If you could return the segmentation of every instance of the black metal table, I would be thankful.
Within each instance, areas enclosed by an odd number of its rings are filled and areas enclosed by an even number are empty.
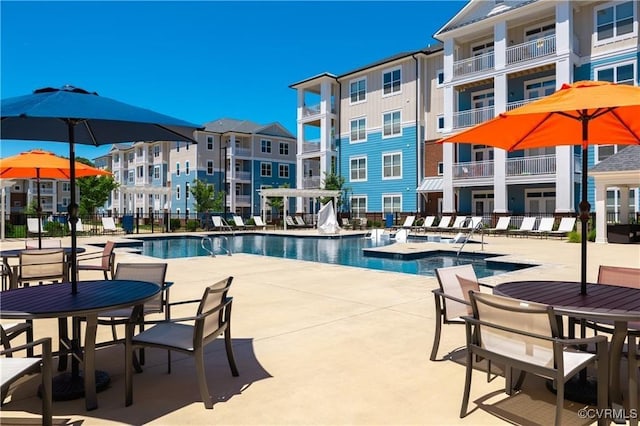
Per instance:
[[[559,314],[571,317],[613,322],[614,330],[611,341],[609,361],[610,369],[610,397],[613,402],[619,403],[623,400],[620,388],[620,365],[624,343],[628,330],[628,323],[640,321],[640,289],[620,286],[587,283],[587,295],[580,294],[581,282],[551,281],[520,281],[504,283],[495,286],[493,293],[522,300],[540,303],[552,306]]]
[[[61,376],[63,381],[72,381],[71,386],[75,387],[74,392],[80,387],[84,394],[87,411],[97,408],[95,359],[95,346],[98,314],[102,311],[130,307],[140,305],[156,296],[161,290],[160,286],[149,282],[125,280],[92,280],[94,281],[78,281],[78,292],[72,295],[70,283],[52,284],[19,288],[2,292],[0,299],[0,318],[26,320],[48,318],[82,318],[86,319],[85,344],[84,351],[80,355],[80,327],[74,323],[71,342],[74,355],[72,359],[72,373]],[[80,377],[79,363],[81,359],[84,367],[83,381]],[[58,387],[69,386],[69,382]]]
[[[20,253],[26,250],[34,250],[32,249],[9,249],[0,251],[0,256],[3,262],[6,266],[9,273],[10,284],[10,288],[14,288],[18,285],[14,281],[15,272],[13,272],[8,260],[10,258],[18,258],[20,255]],[[72,251],[72,247],[61,247],[59,248],[53,247],[51,248],[45,248],[54,250],[57,249],[62,249],[64,253],[66,262],[69,263],[69,258]],[[76,254],[84,253],[86,249],[82,247],[76,247]]]

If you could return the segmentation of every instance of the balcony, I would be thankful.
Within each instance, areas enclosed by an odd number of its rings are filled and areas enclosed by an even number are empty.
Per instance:
[[[320,139],[308,140],[310,141],[303,142],[302,147],[302,154],[312,153],[316,152],[320,152],[321,146]],[[332,138],[330,142],[330,150],[335,152],[335,138]]]
[[[236,171],[235,174],[235,178],[236,180],[249,181],[251,180],[251,172],[245,171]]]
[[[556,52],[556,38],[555,33],[542,38],[511,46],[506,49],[506,64],[511,65],[555,54]]]
[[[236,195],[235,198],[236,205],[249,206],[251,202],[251,196],[249,195]]]
[[[493,105],[488,107],[471,109],[468,110],[455,112],[453,115],[453,128],[457,129],[474,126],[475,125],[489,120],[493,118],[495,114]]]
[[[473,179],[491,177],[494,175],[494,163],[493,159],[488,161],[456,163],[453,166],[453,179]]]
[[[233,156],[251,156],[251,148],[249,147],[231,147],[231,145],[228,149],[227,157],[230,158]]]
[[[313,176],[315,177],[311,177],[303,178],[303,189],[316,189],[320,188],[321,183],[321,179],[320,176]]]
[[[456,78],[461,77],[475,73],[486,71],[490,70],[494,68],[494,52],[488,52],[480,55],[456,61],[454,61],[453,68],[453,77]]]
[[[316,104],[307,106],[303,106],[302,111],[302,117],[308,117],[316,115],[321,113],[321,105],[322,104],[318,103]],[[332,104],[330,113],[335,113],[335,106],[333,105]]]
[[[556,157],[554,153],[550,155],[532,156],[505,159],[506,177],[514,177],[544,175],[556,174]],[[468,179],[489,178],[494,176],[494,160],[487,161],[457,163],[453,164],[453,179]],[[576,161],[574,158],[574,165]]]
[[[520,100],[507,103],[506,108],[507,112],[508,111],[518,108],[527,104],[531,102],[542,98],[543,97],[539,98],[536,98]]]

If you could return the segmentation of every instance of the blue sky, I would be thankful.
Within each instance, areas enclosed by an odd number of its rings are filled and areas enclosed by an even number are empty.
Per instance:
[[[110,2],[2,1],[0,5],[1,98],[8,98],[27,94],[38,88],[70,84],[114,99],[201,124],[222,117],[250,120],[260,124],[279,122],[295,135],[296,129],[296,92],[288,86],[324,71],[339,75],[401,52],[418,50],[436,42],[431,36],[465,5],[464,1],[430,1],[410,2],[390,1],[306,2],[218,2],[114,1]],[[67,156],[67,144],[1,141],[0,157],[7,157],[29,149],[42,148]],[[109,146],[93,147],[77,145],[76,156],[93,158],[108,151]]]

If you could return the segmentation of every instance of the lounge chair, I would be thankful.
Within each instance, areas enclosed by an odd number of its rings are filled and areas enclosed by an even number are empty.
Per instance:
[[[530,234],[534,229],[537,218],[535,217],[524,217],[521,224],[520,228],[516,230],[510,230],[507,235],[522,236],[526,236]]]
[[[504,216],[499,218],[497,223],[495,227],[493,228],[487,228],[483,231],[491,235],[506,233],[508,230],[511,219],[511,216]]]
[[[44,229],[44,224],[42,220],[39,221],[38,218],[27,218],[27,230],[29,235],[39,235],[37,234],[43,235],[48,233]],[[40,223],[40,231],[38,228],[38,223]]]
[[[152,327],[133,336],[133,324],[127,324],[125,366],[125,402],[128,407],[133,401],[133,379],[132,362],[133,352],[135,348],[149,347],[175,351],[194,357],[198,384],[202,401],[207,409],[213,409],[213,401],[208,389],[205,371],[204,350],[207,345],[216,341],[218,336],[224,335],[225,346],[228,362],[233,376],[239,376],[233,352],[230,327],[232,304],[233,298],[227,296],[233,277],[229,277],[206,288],[200,300],[181,301],[175,304],[195,303],[200,302],[194,316],[188,318],[166,319],[165,321],[155,322]],[[168,365],[168,373],[172,372],[170,359]],[[193,324],[184,324],[184,321],[193,321]]]
[[[492,286],[479,283],[472,264],[465,264],[465,265],[437,268],[435,270],[439,288],[434,290],[436,313],[435,317],[436,321],[434,340],[430,357],[432,361],[436,360],[441,334],[442,324],[464,324],[462,317],[471,313],[471,307],[468,296],[468,290],[480,291],[480,286],[492,288]]]
[[[435,220],[435,216],[428,216],[426,217],[425,217],[421,225],[417,226],[415,226],[412,228],[418,232],[424,231],[425,233],[433,227],[433,224]]]
[[[444,229],[450,232],[458,232],[461,230],[465,229],[464,226],[465,222],[467,221],[467,217],[465,216],[457,216],[451,226]]]
[[[353,225],[348,218],[342,218],[342,223],[341,227],[346,230],[351,230],[353,229]]]
[[[450,228],[449,226],[451,222],[451,216],[442,216],[441,219],[436,228],[437,230],[444,231],[448,230]]]
[[[470,229],[475,229],[479,227],[483,220],[482,216],[472,216],[470,221],[468,223],[467,228]]]
[[[213,224],[213,230],[220,231],[227,229],[225,230],[232,230],[231,226],[220,216],[214,216],[216,215],[210,217]]]
[[[286,215],[285,220],[287,227],[296,228],[300,227],[298,225],[291,216],[287,216]]]
[[[547,237],[549,233],[551,233],[553,229],[555,222],[555,218],[551,217],[543,217],[540,221],[538,228],[529,232],[531,235],[535,235]]]
[[[260,227],[264,230],[266,230],[270,225],[265,224],[261,217],[262,216],[253,216],[254,223],[256,227]],[[271,225],[272,228],[275,228],[273,227],[275,226]]]
[[[85,230],[82,222],[80,218],[78,216],[76,224],[76,233],[80,233],[85,232]],[[71,229],[71,225],[70,222],[67,222],[67,226],[70,232]]]
[[[3,402],[13,384],[18,384],[23,377],[35,374],[41,374],[40,396],[42,400],[42,424],[46,426],[52,425],[52,359],[51,338],[43,338],[25,345],[12,348],[4,348],[0,353],[0,384],[1,388],[0,397]],[[27,358],[16,357],[12,356],[14,352],[27,349],[33,353],[33,346],[42,346],[40,357],[35,358],[31,355]]]
[[[560,222],[558,229],[552,231],[548,233],[549,236],[566,237],[566,235],[574,230],[576,219],[575,217],[563,217]]]
[[[301,216],[297,215],[294,218],[297,225],[298,226],[304,228],[311,228],[314,226],[311,224],[307,224]]]
[[[244,222],[241,216],[235,215],[233,217],[235,228],[240,229],[244,229],[253,228],[253,226],[247,225]]]
[[[402,225],[398,227],[398,226],[393,227],[393,228],[398,229],[410,229],[412,228],[415,221],[415,215],[411,215],[406,217]]]
[[[556,313],[551,306],[489,294],[470,291],[469,295],[473,313],[464,317],[466,333],[466,375],[463,399],[460,412],[460,418],[466,417],[470,393],[475,359],[482,359],[505,366],[505,389],[508,394],[520,389],[525,373],[531,373],[553,381],[556,386],[556,398],[555,425],[561,425],[564,406],[564,387],[566,382],[588,366],[597,366],[598,384],[598,410],[606,410],[608,406],[608,380],[607,339],[604,335],[581,339],[564,339],[559,337],[559,328]],[[581,345],[590,344],[596,344],[597,353],[593,354],[579,349]],[[512,380],[513,370],[521,372],[515,385]],[[609,424],[608,420],[603,415],[599,420],[599,424]]]
[[[122,228],[116,226],[115,222],[113,217],[102,217],[101,219],[104,233],[105,232],[109,232],[114,233],[119,232],[123,232]]]

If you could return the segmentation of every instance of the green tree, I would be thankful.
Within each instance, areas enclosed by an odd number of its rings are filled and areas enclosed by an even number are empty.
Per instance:
[[[79,211],[80,215],[94,214],[97,207],[104,205],[112,191],[118,188],[119,184],[114,180],[113,176],[94,176],[78,178],[76,182],[80,192]],[[85,158],[77,157],[76,161],[95,167],[91,161]]]
[[[190,186],[190,192],[194,199],[194,209],[200,213],[208,211],[223,211],[223,193],[215,190],[215,186],[199,179],[195,179]]]
[[[282,197],[271,197],[267,199],[266,203],[274,210],[275,210],[277,217],[280,213],[283,209],[284,205],[284,198]],[[291,186],[287,183],[286,183],[282,185],[282,188],[288,188]]]
[[[334,174],[333,172],[329,173],[325,172],[323,185],[324,189],[329,190],[339,190],[341,194],[349,189],[345,186],[346,179],[342,176]],[[343,202],[342,195],[340,195],[337,200],[336,211],[340,211]],[[325,197],[320,200],[323,204],[333,200],[333,199],[329,197]]]

